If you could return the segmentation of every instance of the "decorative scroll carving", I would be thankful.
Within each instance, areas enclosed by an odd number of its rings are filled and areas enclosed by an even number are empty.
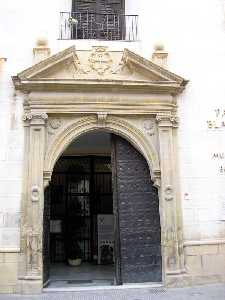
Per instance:
[[[27,249],[27,263],[28,271],[33,274],[36,274],[40,272],[40,256],[42,248],[41,247],[41,240],[40,235],[39,233],[34,231],[33,228],[29,228],[27,231],[26,245]]]
[[[173,125],[173,127],[178,127],[179,125],[179,120],[178,116],[172,116],[171,121]]]
[[[33,121],[36,123],[41,122],[39,123],[43,124],[47,121],[48,117],[49,116],[45,113],[43,112],[37,113],[39,112],[35,113],[27,112],[28,113],[24,113],[22,120],[26,123],[29,123]]]
[[[73,77],[76,78],[77,76],[75,75],[80,75],[87,74],[91,72],[91,68],[87,66],[81,65],[80,61],[77,56],[76,56],[74,60],[75,69],[76,69]],[[70,65],[71,67],[71,64]]]
[[[166,201],[170,201],[173,200],[173,190],[171,186],[169,184],[165,189],[165,193],[164,191],[165,195],[165,199]]]
[[[106,73],[106,71],[111,71],[113,61],[111,57],[109,52],[107,51],[107,47],[101,46],[97,46],[99,47],[93,47],[93,50],[89,58],[89,61],[90,67],[100,75],[102,75]]]
[[[32,186],[31,191],[31,198],[32,202],[36,202],[39,201],[40,191],[39,187],[37,185],[33,185],[35,186]]]
[[[59,118],[53,118],[55,119],[50,119],[49,122],[49,126],[53,129],[57,129],[61,126],[62,122],[63,121]]]
[[[157,123],[158,121],[158,126],[167,127],[178,127],[179,118],[177,116],[170,113],[159,113],[161,114],[157,114],[156,119]]]
[[[153,121],[151,120],[146,120],[145,122],[144,120],[143,126],[146,132],[149,136],[154,136],[155,134],[155,125]]]
[[[39,119],[46,120],[48,119],[48,115],[45,113],[25,113],[23,116],[23,121],[25,121],[35,119]]]
[[[103,127],[107,126],[106,125],[107,115],[107,113],[103,112],[98,112],[97,114],[98,122],[98,126]]]

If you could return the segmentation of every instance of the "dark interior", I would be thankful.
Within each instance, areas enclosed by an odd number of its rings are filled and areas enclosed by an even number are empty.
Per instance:
[[[71,254],[71,244],[78,243],[82,256],[82,261],[97,264],[98,252],[98,235],[97,216],[103,214],[113,214],[112,188],[111,177],[111,166],[110,157],[92,156],[83,157],[79,156],[72,157],[65,156],[60,158],[55,166],[50,187],[50,197],[51,201],[50,210],[50,218],[51,222],[50,229],[50,253],[51,263],[67,263],[68,258]],[[107,259],[103,257],[101,263],[113,263],[113,257]]]

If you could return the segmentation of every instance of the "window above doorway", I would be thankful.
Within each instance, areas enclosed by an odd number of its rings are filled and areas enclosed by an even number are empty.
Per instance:
[[[63,40],[91,39],[106,40],[112,41],[117,40],[136,41],[138,38],[138,15],[125,15],[125,0],[73,0],[71,12],[60,12],[60,39]]]

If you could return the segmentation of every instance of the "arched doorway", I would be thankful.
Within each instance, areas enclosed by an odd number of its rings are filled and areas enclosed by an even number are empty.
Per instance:
[[[147,163],[143,156],[125,139],[117,135],[98,130],[87,133],[75,139],[63,153],[55,164],[48,192],[45,193],[43,257],[45,282],[49,279],[50,286],[61,285],[68,286],[117,284],[139,282],[158,282],[162,280],[161,237],[159,210],[158,192],[150,178],[150,171]],[[79,256],[83,260],[80,266],[68,266],[68,262]]]
[[[122,52],[118,51],[110,51],[104,46],[94,47],[89,50],[77,50],[72,46],[18,74],[13,79],[15,88],[24,93],[24,162],[23,189],[21,201],[21,223],[20,252],[18,262],[18,290],[22,293],[41,293],[43,286],[43,250],[42,243],[44,195],[44,190],[51,180],[52,172],[56,162],[64,151],[74,140],[91,131],[103,129],[125,138],[141,153],[146,160],[151,174],[151,179],[159,190],[159,204],[161,228],[162,272],[162,283],[168,286],[175,286],[185,274],[184,261],[181,200],[178,177],[179,168],[178,161],[177,133],[178,121],[177,114],[178,96],[184,89],[187,81],[182,78],[126,49]],[[131,263],[127,273],[132,274]],[[136,257],[133,253],[134,261],[138,265]],[[120,195],[126,191],[116,191]],[[102,55],[107,56],[106,60],[102,59]],[[121,260],[121,265],[125,262]],[[120,187],[124,186],[122,182]]]

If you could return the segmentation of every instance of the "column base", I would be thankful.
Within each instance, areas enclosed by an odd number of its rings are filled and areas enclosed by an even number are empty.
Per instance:
[[[220,283],[224,283],[225,281],[225,276],[219,275],[195,275],[181,274],[179,275],[167,275],[166,277],[166,281],[165,283],[166,287],[171,288],[177,288],[194,286],[201,285],[213,284]]]
[[[43,283],[41,279],[20,279],[19,281],[18,279],[17,292],[18,294],[31,295],[41,294],[42,292],[43,287]]]

